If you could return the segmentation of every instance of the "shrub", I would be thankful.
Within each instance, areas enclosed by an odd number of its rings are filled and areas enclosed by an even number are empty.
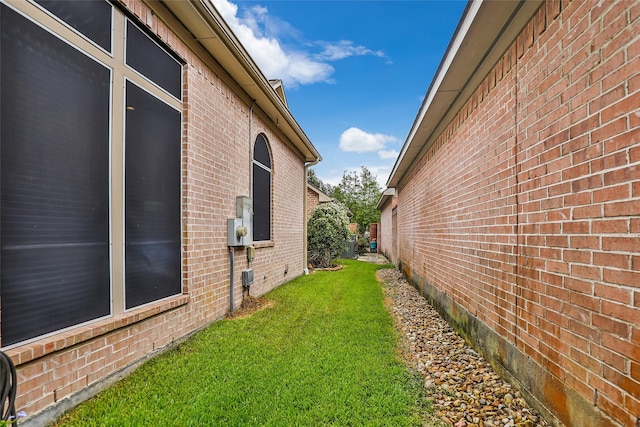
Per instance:
[[[333,261],[337,259],[345,248],[349,222],[345,208],[336,203],[331,202],[322,204],[315,208],[311,215],[307,225],[308,229],[308,257],[309,261],[314,267],[321,268],[326,268],[332,266]]]
[[[363,237],[359,237],[358,240],[358,253],[361,254],[365,254],[367,251],[368,253],[369,244],[367,240]]]

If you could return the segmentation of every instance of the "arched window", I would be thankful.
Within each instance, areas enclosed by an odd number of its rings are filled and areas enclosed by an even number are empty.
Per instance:
[[[271,175],[272,169],[271,157],[267,140],[263,134],[259,134],[256,139],[254,146],[253,157],[253,183],[252,187],[253,207],[253,241],[267,241],[271,240]]]

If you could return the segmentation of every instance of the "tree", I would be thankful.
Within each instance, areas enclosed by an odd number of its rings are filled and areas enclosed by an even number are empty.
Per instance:
[[[324,193],[329,196],[332,196],[333,190],[334,192],[334,187],[329,184],[325,184],[316,174],[314,169],[308,169],[307,182],[323,192]]]
[[[376,208],[377,203],[382,193],[382,190],[375,177],[367,168],[363,166],[359,175],[356,171],[349,172],[345,171],[341,181],[334,190],[333,197],[344,204],[350,210],[353,215],[352,220],[358,224],[358,229],[361,234],[368,230],[371,223],[379,222],[380,218],[380,213]]]
[[[314,267],[323,268],[330,267],[333,263],[342,253],[345,247],[348,233],[348,227],[349,221],[345,209],[337,203],[329,202],[320,205],[314,209],[308,222],[308,260]]]

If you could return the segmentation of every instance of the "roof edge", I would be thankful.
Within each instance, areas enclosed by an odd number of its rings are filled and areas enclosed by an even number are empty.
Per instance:
[[[217,10],[209,0],[168,1],[163,0],[163,4],[185,27],[192,35],[194,40],[202,45],[207,51],[229,74],[238,84],[265,113],[271,121],[292,143],[300,152],[305,162],[314,162],[322,159],[319,153],[293,116],[285,102],[262,72]]]
[[[379,199],[376,206],[376,210],[382,210],[382,209],[387,202],[397,195],[396,189],[394,188],[386,188],[388,189],[384,190]]]
[[[315,186],[307,182],[307,187],[313,191],[318,194],[320,203],[321,202],[329,202],[334,200],[335,199],[331,197]]]
[[[543,0],[530,0],[526,1],[512,0],[499,1],[469,0],[466,8],[427,92],[387,182],[387,187],[397,187],[407,173],[413,170],[421,152],[428,148],[469,98],[478,86],[509,47],[543,2]]]

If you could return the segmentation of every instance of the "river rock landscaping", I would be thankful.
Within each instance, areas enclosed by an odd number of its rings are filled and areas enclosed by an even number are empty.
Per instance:
[[[383,283],[388,305],[395,319],[396,324],[403,338],[404,357],[409,364],[423,375],[427,398],[431,400],[437,415],[444,423],[457,427],[528,427],[548,425],[538,412],[529,407],[518,391],[500,377],[485,359],[469,346],[452,329],[418,291],[408,283],[397,269],[381,269],[377,273],[378,277]]]

